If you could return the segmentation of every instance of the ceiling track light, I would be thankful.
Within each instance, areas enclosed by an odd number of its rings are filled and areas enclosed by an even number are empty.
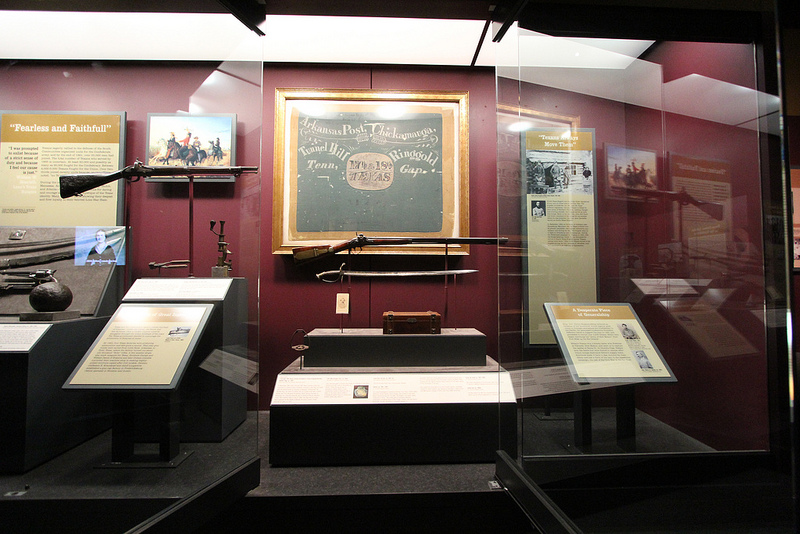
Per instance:
[[[257,26],[266,20],[266,5],[256,0],[218,0],[216,1],[226,9],[249,29],[256,33],[259,36],[265,36],[264,32]]]

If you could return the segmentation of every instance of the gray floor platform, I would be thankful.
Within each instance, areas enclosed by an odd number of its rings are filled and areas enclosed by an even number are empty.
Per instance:
[[[175,469],[98,469],[110,453],[110,433],[103,434],[25,474],[0,476],[0,525],[5,532],[123,532],[221,477],[246,461],[248,456],[261,456],[259,485],[198,527],[169,531],[205,533],[234,531],[244,533],[291,529],[295,532],[349,532],[356,528],[391,533],[429,532],[448,533],[496,532],[528,534],[535,530],[509,496],[494,485],[495,464],[458,464],[308,467],[270,467],[267,456],[269,412],[251,414],[250,419],[222,443],[185,443],[180,448],[193,453]],[[572,422],[569,412],[544,415],[532,409],[521,412],[526,432],[521,444],[524,455],[568,455],[574,457],[589,456],[570,445]],[[642,413],[636,415],[639,452],[702,452],[710,449]],[[593,420],[597,441],[593,452],[613,453],[613,410],[598,409]],[[605,509],[597,509],[585,518],[610,533],[616,518]],[[764,532],[783,532],[785,521],[781,518],[777,525],[764,525]],[[591,491],[577,505],[583,510]],[[647,506],[655,511],[652,501]]]

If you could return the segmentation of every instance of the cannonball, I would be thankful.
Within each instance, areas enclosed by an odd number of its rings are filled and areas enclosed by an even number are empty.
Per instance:
[[[66,310],[71,304],[73,299],[73,295],[70,289],[65,285],[59,282],[45,282],[32,289],[29,298],[29,302],[33,309],[39,312],[54,312]]]

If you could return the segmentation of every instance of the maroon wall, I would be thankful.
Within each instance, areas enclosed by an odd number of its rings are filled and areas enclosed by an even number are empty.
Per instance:
[[[756,320],[751,305],[757,307],[764,298],[761,240],[763,221],[761,198],[759,139],[757,133],[752,130],[666,113],[664,142],[666,153],[728,162],[730,166],[733,202],[731,210],[733,229],[750,235],[752,250],[758,265],[743,274],[739,271],[743,264],[726,266],[728,279],[714,280],[711,287],[732,287],[736,289],[734,297],[716,310],[757,349],[755,353],[716,359],[699,350],[691,338],[673,323],[665,323],[665,328],[659,329],[657,341],[668,347],[674,356],[670,364],[682,383],[676,388],[664,387],[645,392],[644,397],[653,407],[652,413],[712,446],[724,449],[767,449],[769,443],[767,357],[763,322]],[[748,44],[664,43],[646,59],[664,64],[664,82],[693,73],[749,88],[757,87],[752,49]],[[668,166],[664,175],[669,176]]]
[[[147,113],[174,113],[178,110],[189,110],[191,97],[216,68],[217,64],[127,63],[73,62],[57,63],[11,63],[0,72],[0,106],[7,110],[46,111],[83,111],[87,112],[122,111],[127,112],[126,147],[126,165],[146,158]],[[156,275],[148,267],[148,262],[188,258],[188,184],[162,184],[140,181],[129,186],[130,219],[132,246],[129,259],[133,279]],[[232,237],[239,235],[241,184],[196,184],[194,210],[196,243],[195,250],[196,276],[210,276],[210,266],[216,262],[216,238],[208,230],[208,220],[226,220],[226,234]],[[238,109],[240,121],[237,138],[238,164],[258,165],[260,154],[259,130],[251,131],[256,117],[249,118]],[[186,270],[164,271],[164,276],[186,276]]]
[[[349,285],[320,283],[313,275],[319,271],[338,268],[343,259],[339,258],[326,262],[298,268],[293,265],[290,256],[270,254],[270,234],[268,225],[272,219],[272,185],[265,172],[262,193],[262,296],[261,341],[262,405],[266,406],[276,375],[299,355],[289,347],[295,330],[302,329],[307,332],[315,328],[358,327],[380,327],[383,311],[423,311],[431,309],[442,313],[444,326],[475,327],[486,334],[489,354],[495,356],[497,335],[496,248],[489,246],[473,246],[470,255],[450,265],[478,269],[480,273],[460,277],[456,286],[447,287],[447,296],[442,279],[352,279]],[[469,141],[470,234],[477,236],[492,236],[496,234],[496,144],[494,70],[475,69],[399,68],[279,66],[269,65],[265,68],[264,101],[264,150],[262,163],[265,170],[272,169],[274,163],[272,149],[274,115],[273,102],[276,88],[360,89],[428,91],[469,91]],[[436,269],[443,266],[442,258],[418,257],[380,257],[361,255],[348,267],[361,270]],[[350,292],[351,314],[342,320],[335,313],[335,296],[337,292]],[[302,339],[298,333],[295,344]]]

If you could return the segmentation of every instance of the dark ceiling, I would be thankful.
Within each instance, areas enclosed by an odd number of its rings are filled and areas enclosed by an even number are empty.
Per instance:
[[[138,0],[3,0],[0,9],[13,10],[80,11],[131,12],[179,12],[218,13],[227,12],[225,5],[244,6],[257,6],[267,14],[362,16],[421,18],[486,19],[491,6],[496,6],[496,13],[505,14],[525,5],[532,6],[551,4],[588,4],[655,7],[671,7],[689,9],[716,9],[753,10],[764,4],[762,0],[543,0],[229,0]]]
[[[134,2],[127,0],[4,0],[0,8],[10,10],[70,11],[139,12],[232,13],[248,27],[259,33],[257,27],[267,15],[319,15],[462,19],[487,20],[492,12],[498,13],[506,11],[504,7],[497,9],[489,6],[512,4],[521,0],[233,0],[139,0]]]
[[[487,19],[489,11],[489,6],[503,2],[484,0],[322,0],[232,0],[228,2],[215,0],[138,0],[134,2],[127,0],[5,0],[2,4],[1,9],[20,10],[74,11],[135,12],[175,12],[220,13],[229,12],[224,5],[229,4],[236,6],[258,6],[267,14],[363,16],[403,17],[416,18]]]
[[[168,0],[12,0],[3,0],[0,8],[16,10],[137,12],[232,13],[252,29],[264,20],[265,15],[322,15],[486,20],[490,17],[495,21],[506,22],[540,17],[555,12],[568,24],[575,9],[582,13],[589,5],[601,13],[604,8],[622,6],[643,12],[652,8],[702,10],[713,12],[718,10],[747,11],[758,11],[766,5],[772,4],[772,0],[400,0]],[[784,7],[783,11],[797,11],[798,0],[777,0],[782,6],[796,6],[791,9]],[[631,27],[625,22],[619,21],[621,27]],[[634,16],[628,20],[637,20]]]

